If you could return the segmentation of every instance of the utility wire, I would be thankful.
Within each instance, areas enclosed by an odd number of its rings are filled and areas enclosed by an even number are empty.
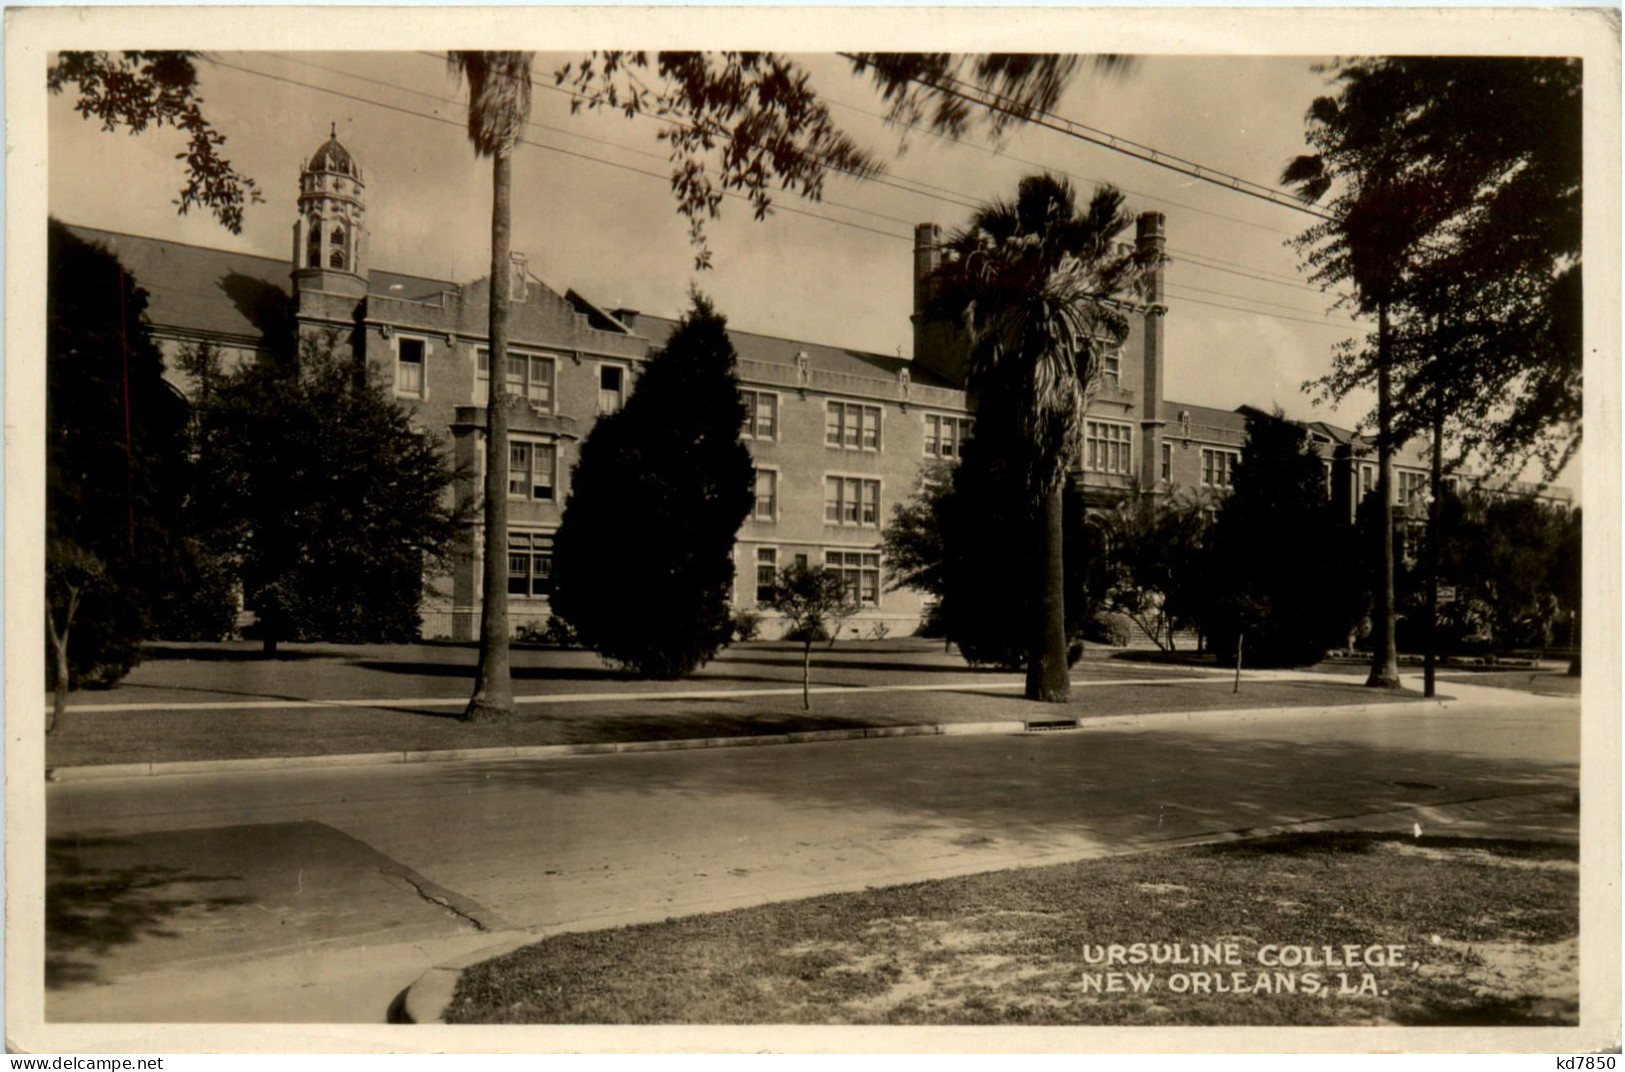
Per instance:
[[[214,59],[216,65],[243,73],[308,89],[403,114],[462,128],[466,125],[463,121],[416,110],[333,89]],[[590,161],[669,183],[670,176],[555,146],[520,138],[517,143],[565,156]],[[777,204],[775,210],[852,228],[896,240],[912,241],[912,235],[902,235],[861,224],[823,215],[789,205]],[[726,198],[749,201],[745,195],[732,191],[722,191]],[[848,207],[834,202],[822,202],[842,208]]]
[[[1212,168],[1043,110],[1024,110],[1005,103],[1009,100],[998,93],[971,86],[950,76],[947,80],[953,85],[932,84],[921,78],[912,79],[918,84],[1024,121],[1199,180],[1216,186],[1326,221],[1335,221],[1334,217],[1299,200],[1286,192]],[[844,58],[853,59],[850,53],[841,53]]]
[[[409,116],[461,128],[466,127],[463,121],[416,110],[362,96],[235,64],[212,57],[214,65],[249,75],[283,83]],[[535,148],[633,173],[663,182],[669,182],[669,176],[629,165],[520,138],[519,143]],[[878,235],[895,240],[912,242],[912,235],[901,235],[787,205],[774,205],[777,210]],[[1323,327],[1339,327],[1334,323],[1319,321],[1250,309],[1179,295],[1175,300],[1224,309],[1244,314]],[[725,191],[730,198],[745,200],[745,195]]]

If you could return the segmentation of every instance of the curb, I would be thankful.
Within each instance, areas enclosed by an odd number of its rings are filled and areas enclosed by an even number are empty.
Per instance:
[[[1443,706],[1451,700],[1412,700],[1354,705],[1213,709],[1100,716],[1068,720],[1033,720],[1045,727],[1035,731],[1028,722],[1015,720],[911,724],[745,736],[543,745],[348,754],[114,764],[52,768],[46,770],[46,782],[85,781],[188,774],[287,771],[327,767],[366,766],[505,759],[549,759],[585,756],[777,745],[920,736],[994,735],[1144,727],[1179,721],[1190,723],[1225,719],[1241,721],[1312,711],[1369,714]]]

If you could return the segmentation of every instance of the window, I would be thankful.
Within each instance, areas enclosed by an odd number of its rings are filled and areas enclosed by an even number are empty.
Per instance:
[[[1239,452],[1223,450],[1202,449],[1202,476],[1201,481],[1204,486],[1219,488],[1229,488],[1233,486],[1235,469],[1239,461]]]
[[[555,478],[557,463],[557,445],[521,440],[510,440],[509,479],[509,498],[539,501],[555,501]]]
[[[743,431],[744,438],[767,440],[776,440],[778,397],[776,393],[746,390],[741,392],[746,408],[746,415]]]
[[[756,600],[758,604],[766,604],[771,600],[777,585],[777,549],[772,547],[758,547],[756,551]]]
[[[340,225],[335,225],[330,235],[330,246],[329,267],[340,269],[345,267],[346,252],[345,239],[345,229]]]
[[[1122,359],[1122,351],[1118,347],[1102,352],[1101,359],[1101,368],[1105,384],[1112,387],[1119,387]]]
[[[506,389],[509,393],[525,397],[535,409],[545,412],[553,412],[556,362],[552,357],[510,352],[507,359]],[[477,353],[477,381],[484,382],[489,379],[490,351],[482,347]]]
[[[776,519],[776,510],[777,504],[776,493],[778,472],[771,469],[756,469],[755,474],[755,501],[752,515],[754,519],[762,521],[772,521]]]
[[[599,366],[599,414],[610,414],[620,411],[624,402],[624,391],[625,369],[620,365],[604,364]]]
[[[1427,473],[1412,471],[1398,471],[1397,476],[1398,504],[1407,506],[1413,502],[1423,502],[1427,501],[1429,477]]]
[[[880,447],[881,408],[877,406],[831,401],[826,404],[826,445],[851,450],[878,451]]]
[[[551,533],[509,532],[508,594],[529,597],[550,595],[553,551],[553,537]]]
[[[960,456],[963,443],[970,433],[971,423],[970,419],[932,414],[924,416],[925,428],[925,454],[932,457],[955,458]]]
[[[1333,467],[1331,461],[1323,461],[1325,493],[1329,499],[1333,493]]]
[[[1360,476],[1360,487],[1362,495],[1370,493],[1374,489],[1375,483],[1375,470],[1374,466],[1367,464],[1361,465]]]
[[[1086,424],[1085,449],[1085,468],[1092,471],[1120,474],[1132,474],[1132,429],[1129,425],[1088,420]]]
[[[825,569],[839,574],[846,588],[848,596],[863,606],[873,607],[879,605],[880,556],[878,552],[831,550],[825,550]]]
[[[880,480],[838,476],[827,476],[825,480],[825,520],[827,524],[850,526],[879,527],[879,512]]]
[[[307,224],[307,267],[318,269],[321,265],[321,236],[320,232],[321,224],[317,217],[311,216]]]
[[[395,392],[399,397],[424,398],[425,366],[425,343],[422,339],[399,337],[397,347],[397,373],[395,381]]]
[[[1172,444],[1165,442],[1161,444],[1161,480],[1172,482]]]

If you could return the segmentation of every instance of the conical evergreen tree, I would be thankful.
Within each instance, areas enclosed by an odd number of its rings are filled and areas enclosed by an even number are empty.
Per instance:
[[[589,648],[643,676],[675,679],[706,663],[731,637],[729,594],[734,574],[732,550],[737,531],[753,506],[752,459],[740,436],[745,414],[736,373],[736,355],[726,333],[726,320],[698,293],[663,350],[648,363],[622,412],[600,418],[582,446],[562,524],[555,538],[555,588],[551,606]]]

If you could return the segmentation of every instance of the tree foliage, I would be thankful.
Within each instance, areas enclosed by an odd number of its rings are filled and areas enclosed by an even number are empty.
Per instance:
[[[1247,661],[1254,665],[1299,665],[1318,661],[1331,648],[1342,646],[1365,609],[1361,571],[1350,567],[1355,557],[1351,531],[1326,496],[1324,464],[1308,442],[1303,429],[1279,416],[1253,415],[1232,490],[1222,504],[1212,530],[1206,566],[1211,583],[1204,628],[1213,649],[1223,654],[1233,652],[1238,632],[1243,633]]]
[[[1107,602],[1112,609],[1131,618],[1164,650],[1174,650],[1174,633],[1201,625],[1213,582],[1206,559],[1213,503],[1206,495],[1177,493],[1164,497],[1135,494],[1128,497],[1098,522],[1103,536],[1103,555],[1109,571]]]
[[[810,668],[812,643],[835,638],[840,622],[858,611],[858,603],[839,572],[795,562],[779,570],[773,590],[765,605],[784,617],[786,625],[785,638],[803,644],[803,693],[804,709],[810,709]]]
[[[112,683],[137,663],[141,641],[149,636],[165,593],[188,576],[188,548],[174,527],[190,496],[192,474],[188,463],[187,408],[179,394],[164,381],[163,356],[152,340],[145,315],[147,297],[112,253],[80,239],[55,220],[49,222],[46,343],[46,510],[48,631],[67,655],[48,664],[53,682],[65,664],[68,685]]]
[[[731,638],[729,595],[734,573],[732,550],[737,532],[753,505],[752,459],[740,436],[745,414],[725,319],[698,293],[662,351],[647,364],[623,410],[600,418],[582,445],[561,527],[555,537],[554,612],[575,630],[582,644],[646,677],[681,677],[707,662]]]
[[[1034,570],[1023,586],[1031,595],[1034,617],[1023,635],[1027,648],[1027,698],[1061,701],[1067,694],[1063,484],[1068,466],[1079,453],[1086,409],[1098,384],[1103,353],[1122,344],[1128,333],[1126,299],[1136,295],[1152,267],[1136,247],[1124,252],[1117,239],[1133,222],[1117,189],[1101,187],[1081,210],[1069,181],[1041,173],[1023,178],[1014,199],[996,201],[976,210],[968,226],[948,239],[946,258],[932,279],[932,316],[960,325],[969,343],[968,387],[977,400],[977,418],[985,443],[1001,443],[1006,479],[1024,494],[1040,519],[1025,557]]]
[[[1392,307],[1393,439],[1399,443],[1430,428],[1435,405],[1442,406],[1459,453],[1495,469],[1516,471],[1533,457],[1552,478],[1577,450],[1581,428],[1581,67],[1577,60],[1525,57],[1383,57],[1352,60],[1331,69],[1337,94],[1316,99],[1307,117],[1310,152],[1294,160],[1282,176],[1310,201],[1325,201],[1332,218],[1305,231],[1297,241],[1321,284],[1354,283],[1354,302],[1366,312],[1384,300]],[[1332,371],[1318,386],[1336,399],[1375,380],[1378,355],[1368,339],[1341,346]]]
[[[47,73],[47,87],[53,94],[73,85],[79,95],[74,108],[86,118],[100,121],[105,132],[123,128],[136,135],[151,127],[178,129],[187,136],[187,148],[176,157],[184,162],[186,179],[175,202],[181,215],[193,207],[207,207],[232,234],[241,234],[245,204],[264,201],[254,181],[236,169],[220,152],[227,139],[204,117],[195,62],[199,53],[179,51],[126,51],[121,53],[70,51],[60,53]]]
[[[413,427],[409,414],[339,351],[334,336],[302,339],[297,362],[257,361],[229,370],[206,370],[212,388],[199,398],[198,448],[211,508],[211,528],[203,537],[239,565],[245,600],[268,652],[282,640],[399,643],[417,638],[425,578],[445,565],[460,518],[450,503],[451,473],[442,441]]]

